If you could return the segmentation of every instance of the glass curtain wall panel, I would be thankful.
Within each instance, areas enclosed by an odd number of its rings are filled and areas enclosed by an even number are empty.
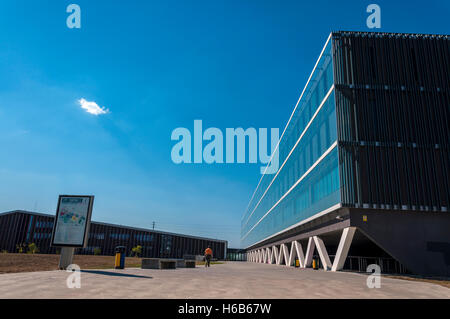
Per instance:
[[[241,230],[241,238],[243,247],[248,247],[270,236],[302,221],[340,202],[340,194],[337,143],[337,130],[334,87],[333,82],[333,64],[331,39],[326,45],[289,121],[279,143],[280,168],[275,175],[263,175],[246,211],[242,217]]]

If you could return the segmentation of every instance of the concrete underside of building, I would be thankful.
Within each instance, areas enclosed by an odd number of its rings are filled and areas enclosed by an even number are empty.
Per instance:
[[[345,264],[347,269],[356,269],[349,265],[351,256],[362,257],[367,260],[374,259],[393,258],[407,269],[395,269],[392,264],[389,269],[380,269],[384,272],[402,272],[406,271],[414,274],[431,275],[450,277],[450,246],[448,242],[448,232],[450,228],[450,216],[446,213],[401,212],[393,211],[388,213],[369,209],[360,210],[352,208],[342,208],[260,243],[248,249],[247,260],[255,262],[276,264],[295,265],[295,258],[299,258],[300,266],[304,268],[311,267],[313,257],[317,256],[323,269],[336,271],[342,270]],[[403,215],[408,213],[408,219]]]

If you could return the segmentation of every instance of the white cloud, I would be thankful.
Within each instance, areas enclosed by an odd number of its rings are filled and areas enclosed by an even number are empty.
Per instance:
[[[109,109],[105,109],[104,107],[101,107],[95,102],[88,101],[83,98],[82,98],[79,100],[78,101],[81,107],[89,113],[97,116],[100,115],[109,113]]]

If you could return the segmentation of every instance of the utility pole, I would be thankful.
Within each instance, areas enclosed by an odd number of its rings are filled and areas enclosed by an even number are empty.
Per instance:
[[[153,221],[152,225],[153,223],[153,231],[155,228],[155,221]]]

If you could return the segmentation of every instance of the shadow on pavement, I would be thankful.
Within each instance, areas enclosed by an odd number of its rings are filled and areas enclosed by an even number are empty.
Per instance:
[[[122,273],[105,271],[93,270],[81,270],[81,272],[85,273],[89,273],[102,275],[111,276],[126,277],[139,278],[143,278],[152,279],[152,277],[146,276],[137,275]]]

